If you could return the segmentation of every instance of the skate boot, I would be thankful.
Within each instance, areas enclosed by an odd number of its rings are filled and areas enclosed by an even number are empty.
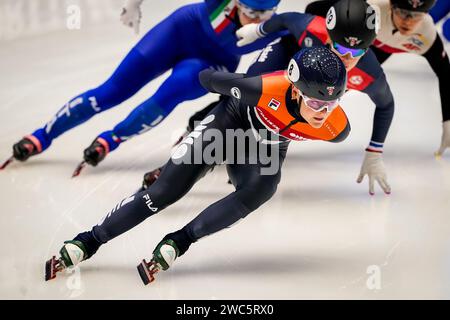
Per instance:
[[[28,158],[41,152],[40,144],[38,140],[32,136],[28,136],[21,139],[20,141],[13,145],[13,154],[0,168],[0,170],[3,169],[15,159],[21,161],[26,161]]]
[[[84,150],[84,159],[78,166],[71,177],[75,177],[79,175],[86,164],[92,165],[93,166],[97,166],[106,156],[109,152],[109,146],[107,142],[102,138],[96,138],[89,147]]]
[[[85,245],[80,241],[76,240],[64,241],[64,246],[59,250],[60,258],[58,259],[54,256],[46,262],[45,271],[45,280],[47,281],[56,278],[56,273],[65,270],[66,268],[78,265],[81,262],[87,259],[88,256]]]
[[[162,167],[161,167],[159,168],[158,168],[146,173],[143,178],[142,189],[141,187],[140,191],[143,191],[149,188],[159,177],[161,173],[162,169]]]
[[[153,256],[150,262],[148,262],[144,259],[137,267],[140,276],[144,284],[147,285],[155,280],[155,274],[161,270],[165,271],[170,267],[179,255],[179,250],[175,242],[171,239],[167,239],[161,241],[153,251]]]

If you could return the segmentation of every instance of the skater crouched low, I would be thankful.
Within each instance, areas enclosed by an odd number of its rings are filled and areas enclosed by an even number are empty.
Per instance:
[[[53,258],[46,263],[46,280],[54,278],[57,272],[89,258],[104,244],[132,228],[182,198],[205,173],[216,165],[225,162],[229,177],[235,187],[235,191],[212,204],[181,229],[165,236],[154,250],[150,262],[144,261],[137,267],[144,284],[152,282],[156,273],[170,268],[176,259],[185,254],[191,244],[206,236],[228,227],[257,209],[274,195],[281,177],[281,169],[290,141],[319,140],[337,142],[344,140],[350,132],[350,126],[343,110],[339,105],[339,100],[345,92],[347,77],[345,66],[338,56],[325,47],[314,47],[301,50],[292,58],[286,71],[278,71],[252,77],[241,74],[205,70],[200,73],[200,83],[211,92],[228,96],[209,113],[203,120],[177,147],[157,179],[148,188],[120,201],[103,220],[89,231],[78,234],[74,239],[66,242],[60,251],[60,259]],[[245,138],[244,149],[235,141],[241,132]]]

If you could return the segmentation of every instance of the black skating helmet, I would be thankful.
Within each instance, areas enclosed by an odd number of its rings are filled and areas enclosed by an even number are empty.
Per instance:
[[[287,72],[289,79],[305,96],[325,101],[332,101],[340,98],[345,92],[347,81],[347,73],[344,65],[340,58],[326,47],[313,47],[303,49],[294,55],[289,64]]]
[[[375,7],[368,4],[363,0],[340,0],[331,7],[328,12],[326,18],[326,26],[331,40],[345,47],[356,49],[365,49],[369,47],[375,39],[379,28],[379,15]]]
[[[395,6],[395,7],[411,11],[428,12],[429,12],[434,5],[436,1],[437,0],[391,0],[391,5]]]

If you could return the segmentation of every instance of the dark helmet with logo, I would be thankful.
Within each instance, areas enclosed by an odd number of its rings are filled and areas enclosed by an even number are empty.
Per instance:
[[[328,12],[326,18],[326,26],[331,40],[345,47],[357,49],[365,49],[369,47],[375,39],[379,28],[379,15],[375,8],[367,3],[363,0],[340,0],[331,7]]]
[[[391,0],[391,2],[392,6],[410,11],[427,12],[429,12],[434,5],[436,1],[437,0]]]
[[[347,81],[347,74],[345,66],[339,57],[326,47],[313,47],[303,49],[294,55],[289,64],[287,72],[289,79],[305,96],[325,101],[330,101],[339,99],[345,93]]]

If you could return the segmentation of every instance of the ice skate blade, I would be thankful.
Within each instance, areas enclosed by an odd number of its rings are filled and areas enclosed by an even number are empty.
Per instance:
[[[0,170],[2,170],[6,168],[12,161],[13,163],[14,157],[15,156],[12,156],[9,158],[1,165]]]
[[[189,133],[187,130],[185,133],[181,135],[178,139],[172,146],[172,148],[175,147],[181,143],[189,134]]]
[[[142,280],[145,286],[146,285],[147,285],[154,281],[155,279],[154,275],[159,271],[154,262],[152,261],[148,264],[145,259],[136,267]]]
[[[79,176],[82,170],[86,165],[86,162],[84,161],[82,161],[76,168],[73,173],[72,176],[72,178]]]

